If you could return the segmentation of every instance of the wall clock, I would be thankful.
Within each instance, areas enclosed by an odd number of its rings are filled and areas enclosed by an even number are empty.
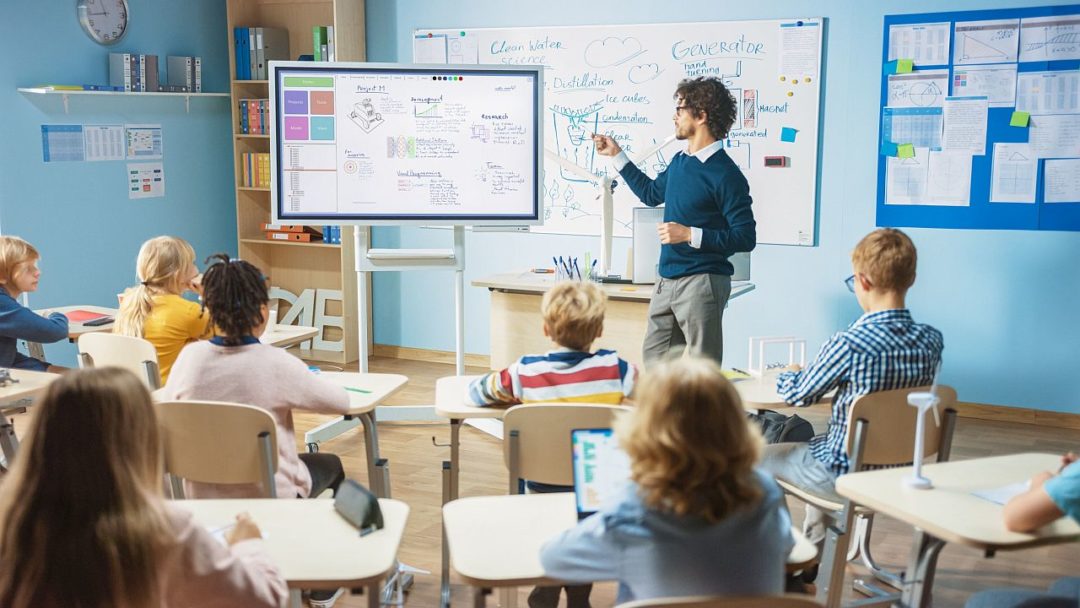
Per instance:
[[[77,11],[80,25],[90,38],[101,45],[111,45],[119,41],[126,33],[129,22],[129,16],[127,0],[77,0]]]

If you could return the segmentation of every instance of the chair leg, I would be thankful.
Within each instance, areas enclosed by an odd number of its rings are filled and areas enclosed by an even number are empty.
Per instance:
[[[855,528],[853,532],[853,538],[847,553],[847,561],[851,562],[860,557],[864,538],[865,538],[867,522],[862,515],[857,515],[855,522]]]
[[[843,589],[843,583],[846,572],[846,562],[843,558],[847,553],[850,540],[850,532],[854,519],[853,513],[848,509],[845,513],[839,514],[834,513],[830,517],[843,517],[842,521],[831,521],[826,531],[826,536],[820,564],[816,600],[827,608],[840,608]]]
[[[861,560],[865,567],[871,572],[875,579],[896,589],[902,589],[904,572],[894,573],[881,568],[874,559],[870,547],[870,541],[874,514],[858,515],[859,521],[864,525],[861,529],[862,534],[858,541],[860,546]]]

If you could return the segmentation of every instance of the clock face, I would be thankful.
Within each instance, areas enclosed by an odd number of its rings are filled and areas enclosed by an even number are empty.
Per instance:
[[[80,23],[85,32],[95,41],[101,44],[108,45],[114,44],[124,36],[128,25],[129,18],[127,0],[77,0],[77,10]]]

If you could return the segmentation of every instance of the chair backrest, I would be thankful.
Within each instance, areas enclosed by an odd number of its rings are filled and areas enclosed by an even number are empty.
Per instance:
[[[504,433],[504,460],[510,472],[510,494],[517,493],[518,480],[523,479],[548,484],[569,486],[573,484],[573,473],[571,451],[571,431],[575,429],[610,428],[617,413],[630,411],[628,407],[599,404],[570,404],[555,403],[520,405],[508,409],[503,417]]]
[[[728,597],[720,596],[706,596],[662,598],[635,601],[618,605],[616,608],[660,608],[664,607],[681,608],[823,608],[821,604],[804,595],[792,594],[787,594],[780,596]]]
[[[195,482],[225,484],[261,484],[268,497],[276,497],[274,478],[278,465],[276,422],[269,412],[253,406],[234,403],[202,401],[175,401],[155,404],[164,435],[166,472],[173,476]]]
[[[918,410],[907,402],[908,394],[914,392],[929,392],[930,386],[922,386],[871,393],[857,398],[851,406],[847,444],[848,454],[854,458],[858,450],[856,445],[858,422],[864,420],[869,434],[863,442],[859,467],[909,464],[912,460]],[[926,412],[923,458],[937,453],[939,460],[947,460],[951,441],[951,433],[955,418],[956,392],[951,386],[937,385],[936,392],[940,402],[937,407],[941,424],[935,424],[933,412]]]
[[[78,339],[79,363],[81,368],[113,366],[123,368],[133,372],[146,383],[151,391],[161,387],[156,350],[152,343],[141,338],[104,332],[96,332],[82,335]]]

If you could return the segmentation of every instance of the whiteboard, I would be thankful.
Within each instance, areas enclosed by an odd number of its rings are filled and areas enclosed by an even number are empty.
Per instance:
[[[539,223],[542,210],[539,177],[542,134],[541,110],[542,76],[539,69],[526,67],[428,67],[351,63],[273,62],[270,69],[271,125],[273,221],[288,224],[514,224]]]
[[[615,174],[605,157],[596,156],[588,133],[597,132],[613,136],[633,159],[673,133],[673,92],[681,78],[712,75],[723,79],[737,100],[740,113],[724,148],[749,179],[759,243],[813,245],[815,224],[822,18],[640,25],[415,30],[413,44],[415,63],[538,65],[545,66],[545,147],[599,175]],[[601,231],[596,186],[547,160],[542,178],[546,221],[534,231],[596,235]],[[631,208],[641,205],[625,185],[615,188],[614,234],[629,237],[632,221]],[[672,155],[686,146],[676,141],[638,164],[651,177],[664,168]],[[766,156],[785,158],[787,167],[765,167]]]

